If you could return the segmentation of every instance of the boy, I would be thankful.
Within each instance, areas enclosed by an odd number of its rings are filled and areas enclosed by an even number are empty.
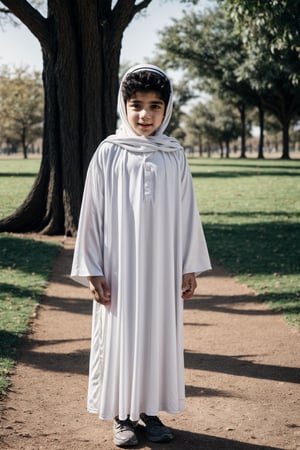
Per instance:
[[[92,160],[87,175],[71,276],[89,286],[94,299],[88,397],[88,411],[98,414],[101,419],[114,420],[114,444],[125,447],[138,444],[134,426],[140,420],[144,425],[147,438],[155,442],[166,442],[174,438],[171,430],[164,426],[157,416],[160,410],[176,413],[184,409],[183,314],[183,299],[191,298],[196,287],[195,274],[210,269],[209,257],[196,203],[191,176],[182,147],[176,140],[163,134],[171,117],[173,96],[170,82],[164,72],[156,66],[142,65],[128,70],[121,83],[118,101],[121,127],[115,135],[110,136],[101,143]]]

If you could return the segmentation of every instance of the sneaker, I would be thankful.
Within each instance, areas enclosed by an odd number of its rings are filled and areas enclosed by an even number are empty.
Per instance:
[[[113,424],[114,443],[116,446],[123,447],[132,446],[137,444],[138,440],[135,433],[133,424],[129,419],[129,418],[125,420],[120,420],[116,417]]]
[[[144,423],[145,427],[146,436],[149,441],[156,442],[167,442],[171,441],[174,437],[170,429],[164,426],[163,424],[157,416],[149,416],[143,413],[139,416]]]

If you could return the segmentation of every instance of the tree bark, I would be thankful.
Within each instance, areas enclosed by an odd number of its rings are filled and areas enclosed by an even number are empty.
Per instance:
[[[282,137],[282,141],[283,149],[281,159],[285,159],[286,160],[290,159],[289,150],[289,127],[290,125],[288,120],[287,120],[283,122]]]
[[[243,104],[239,105],[239,109],[241,120],[241,151],[240,158],[246,158],[246,109],[244,104],[242,103]]]
[[[284,90],[284,86],[278,86],[275,91],[276,94],[265,96],[263,100],[266,108],[273,114],[274,114],[280,123],[282,127],[282,143],[283,149],[281,159],[290,159],[289,150],[289,130],[292,118],[297,117],[300,112],[300,89],[298,88],[293,92],[289,92],[288,90]]]
[[[27,149],[26,136],[26,132],[24,127],[23,127],[21,140],[23,153],[23,158],[26,159],[27,159]]]
[[[223,143],[220,139],[219,144],[220,154],[220,158],[223,158],[224,156],[224,150]]]
[[[47,20],[25,0],[3,0],[2,3],[10,9],[33,33],[40,41],[43,57],[43,80],[45,96],[44,133],[41,168],[31,192],[21,206],[13,215],[0,221],[0,231],[23,232],[31,231],[54,234],[76,235],[85,176],[90,160],[98,145],[104,138],[115,130],[119,63],[123,32],[136,13],[149,5],[151,0],[141,1],[136,5],[134,0],[119,0],[112,10],[110,0],[72,0],[48,0],[48,15]]]
[[[230,141],[226,140],[225,144],[226,146],[226,157],[227,159],[230,158]]]

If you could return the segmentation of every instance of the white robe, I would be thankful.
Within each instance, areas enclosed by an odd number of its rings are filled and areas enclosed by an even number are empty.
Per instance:
[[[162,410],[175,414],[184,408],[183,301],[181,297],[182,274],[207,271],[211,267],[194,193],[191,175],[182,149],[168,152],[160,151],[150,152],[130,151],[116,144],[104,142],[99,147],[92,160],[88,171],[73,262],[72,275],[78,281],[88,285],[87,276],[104,275],[111,290],[111,304],[108,308],[94,301],[88,397],[88,410],[99,415],[103,419],[112,419],[117,415],[122,421],[129,415],[132,420],[138,420],[141,412],[156,416]]]

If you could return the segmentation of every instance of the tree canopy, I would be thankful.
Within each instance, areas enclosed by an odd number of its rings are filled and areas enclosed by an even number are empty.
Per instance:
[[[47,6],[45,14],[40,11],[41,0],[0,0],[0,11],[7,17],[16,17],[33,33],[41,45],[43,60],[43,80],[45,104],[42,162],[40,170],[32,190],[19,209],[11,216],[0,221],[0,231],[21,232],[36,231],[48,234],[76,235],[84,183],[88,164],[99,143],[115,130],[117,116],[116,109],[119,75],[120,54],[124,30],[136,15],[146,9],[152,0],[49,0],[41,2]],[[197,0],[176,0],[185,3],[197,3]]]
[[[25,159],[27,156],[27,149],[38,137],[42,137],[43,107],[43,91],[41,79],[41,74],[38,72],[31,72],[27,67],[21,67],[11,70],[7,66],[3,66],[0,70],[0,138],[8,145],[13,143],[17,145],[21,144]]]
[[[136,14],[146,8],[152,0],[119,0],[115,2],[108,0],[73,0],[48,0],[46,17],[42,14],[33,1],[21,0],[2,0],[0,4],[23,23],[34,35],[41,45],[43,60],[43,80],[45,100],[45,107],[42,160],[40,170],[32,190],[19,209],[11,216],[0,221],[0,231],[22,232],[31,231],[38,231],[48,234],[61,234],[72,235],[76,234],[86,171],[90,160],[100,141],[115,130],[119,64],[123,32]]]
[[[255,106],[260,110],[261,146],[263,146],[263,126],[264,109],[273,113],[281,124],[283,133],[283,158],[289,158],[289,128],[292,121],[299,114],[300,108],[300,92],[296,75],[292,75],[300,72],[300,62],[295,45],[290,42],[282,49],[278,48],[279,40],[273,48],[268,28],[261,27],[259,37],[254,33],[246,33],[248,25],[247,16],[240,15],[238,22],[236,10],[240,13],[239,6],[244,3],[245,8],[249,2],[229,1],[223,2],[213,10],[208,10],[203,13],[199,11],[185,15],[180,21],[175,19],[173,24],[162,32],[159,47],[159,55],[169,67],[178,67],[185,68],[193,79],[198,78],[201,82],[200,87],[236,106],[240,112],[242,124],[242,156],[244,156],[244,142],[246,130],[245,114],[246,108]],[[237,9],[232,8],[226,9],[227,4],[234,4]],[[284,20],[285,12],[280,18]]]
[[[247,80],[259,95],[264,108],[276,117],[282,127],[283,143],[283,158],[289,158],[289,131],[291,123],[300,115],[300,0],[290,2],[286,0],[271,0],[267,2],[256,0],[249,2],[242,0],[221,0],[220,2],[226,9],[234,24],[235,30],[242,38],[247,56],[244,62],[239,69],[238,74],[239,78]]]
[[[266,42],[268,44],[271,54],[282,53],[289,51],[293,51],[300,57],[300,0],[291,1],[287,0],[267,0],[269,1],[253,0],[249,1],[245,0],[218,0],[224,6],[233,20],[236,28],[241,34],[245,43],[254,49],[261,44],[265,47]],[[291,71],[291,76],[295,81],[300,79],[299,71]]]

